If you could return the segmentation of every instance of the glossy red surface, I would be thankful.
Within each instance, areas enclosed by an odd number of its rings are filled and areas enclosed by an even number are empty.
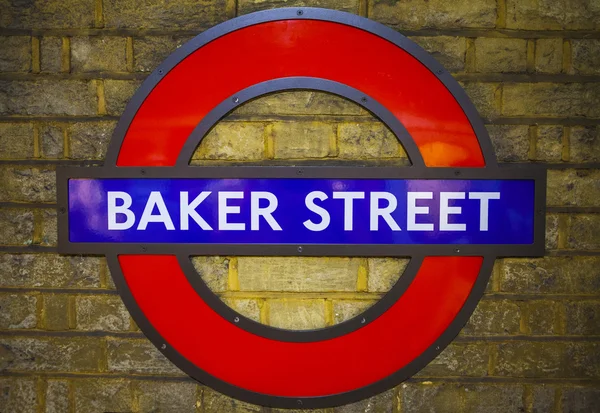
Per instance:
[[[472,128],[461,108],[452,95],[433,73],[409,54],[388,41],[368,32],[336,23],[311,20],[294,20],[264,23],[238,30],[215,40],[194,52],[168,73],[147,98],[137,113],[128,130],[118,158],[118,166],[166,166],[173,165],[186,139],[202,118],[219,103],[243,89],[260,82],[283,77],[300,76],[316,77],[336,81],[358,89],[380,102],[402,122],[419,147],[427,166],[483,166],[483,156]]]
[[[119,260],[134,298],[148,318],[169,344],[190,361],[207,372],[237,386],[256,392],[294,397],[320,396],[354,390],[384,378],[401,368],[418,356],[434,342],[454,318],[466,299],[478,275],[482,257],[443,257],[426,259],[417,276],[405,293],[388,311],[371,323],[349,334],[329,340],[305,343],[280,342],[261,337],[242,330],[213,311],[195,292],[183,274],[175,256],[120,256]]]
[[[428,166],[485,166],[475,133],[459,105],[441,82],[422,64],[394,45],[370,33],[336,23],[306,20],[265,23],[239,30],[222,37],[197,50],[165,76],[146,100],[136,115],[127,133],[117,162],[118,166],[172,166],[190,132],[207,113],[224,99],[253,84],[271,79],[292,76],[314,76],[345,83],[375,98],[400,120],[415,140]],[[127,285],[144,314],[169,345],[197,366],[220,379],[248,390],[279,396],[322,396],[353,390],[373,383],[388,376],[414,360],[444,332],[464,304],[477,278],[483,259],[479,257],[427,257],[406,293],[381,317],[354,332],[334,339],[308,343],[278,342],[248,333],[217,314],[197,295],[184,276],[174,256],[121,256],[119,260]]]

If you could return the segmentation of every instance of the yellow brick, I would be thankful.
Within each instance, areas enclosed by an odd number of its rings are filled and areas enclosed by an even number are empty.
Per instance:
[[[386,292],[390,290],[403,273],[409,262],[409,259],[397,258],[370,258],[368,261],[369,272],[368,279],[368,292]]]
[[[264,158],[264,124],[260,123],[228,122],[219,122],[203,139],[192,158],[195,160],[258,160]]]
[[[269,314],[269,324],[274,327],[295,330],[302,330],[322,328],[326,327],[325,304],[325,300],[307,300],[285,299],[283,300],[273,300],[268,302]]]
[[[488,38],[479,38],[475,40],[475,60],[476,71],[481,72],[524,72],[526,69],[527,55],[527,45],[526,40],[520,39]]]
[[[334,323],[337,324],[350,319],[360,314],[373,305],[376,302],[371,300],[359,301],[349,301],[333,300],[333,307]]]
[[[339,125],[338,130],[338,157],[343,158],[357,159],[364,158],[405,158],[406,154],[400,143],[394,134],[382,123],[344,123]]]
[[[238,276],[241,291],[278,291],[311,292],[344,291],[355,291],[360,259],[356,258],[284,257],[238,257]]]
[[[335,140],[336,130],[336,126],[329,123],[319,122],[303,122],[296,121],[292,122],[277,122],[272,124],[269,133],[273,140],[274,146],[274,158],[287,159],[312,158],[324,158],[330,155],[330,142]]]

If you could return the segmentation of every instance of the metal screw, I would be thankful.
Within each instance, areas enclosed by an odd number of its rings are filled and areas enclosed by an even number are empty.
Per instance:
[[[303,10],[298,10],[297,13],[298,16],[302,16],[303,14]]]
[[[440,347],[438,346],[436,346],[436,350],[440,350]]]
[[[458,176],[462,173],[458,170],[455,170],[454,173],[455,176]]]
[[[368,100],[367,97],[362,97],[361,100],[362,103],[367,103]]]
[[[165,350],[167,346],[165,345],[167,344],[162,344],[161,347],[162,350]]]
[[[240,321],[239,317],[235,317],[234,320],[235,323],[238,323]]]
[[[62,206],[59,210],[61,214],[64,214],[66,211],[67,210],[63,207]]]
[[[365,324],[366,323],[366,319],[364,318],[362,318],[361,323],[361,324]]]
[[[303,174],[303,170],[299,169],[301,170],[298,170],[297,173],[298,175],[302,175]]]
[[[159,69],[158,72],[161,76],[164,72],[164,70],[163,69]]]
[[[297,400],[297,404],[300,406],[304,405],[303,404],[302,400]]]
[[[145,175],[146,174],[146,170],[142,169],[140,171],[141,175]]]
[[[297,249],[297,250],[300,254],[303,250],[302,246],[299,246]]]
[[[444,73],[444,70],[442,69],[438,69],[437,72],[437,74],[441,74],[440,75]]]
[[[147,248],[145,247],[140,248],[142,249],[142,252],[146,252],[147,250]]]
[[[457,253],[460,253],[460,249],[456,248],[458,249],[455,249],[456,254]]]
[[[237,97],[233,97],[232,100],[234,103],[238,103],[239,102],[239,98],[236,96]]]

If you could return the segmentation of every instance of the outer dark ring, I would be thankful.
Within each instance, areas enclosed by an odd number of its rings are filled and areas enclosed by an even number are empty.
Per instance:
[[[476,110],[460,86],[447,71],[426,52],[410,40],[389,28],[367,19],[346,13],[329,10],[310,8],[285,8],[255,13],[230,20],[204,32],[180,48],[163,62],[140,87],[128,105],[115,130],[107,153],[105,171],[118,169],[116,163],[120,148],[129,126],[140,106],[165,74],[194,51],[214,39],[241,28],[264,22],[294,19],[308,19],[335,22],[358,28],[388,40],[409,53],[431,70],[448,89],[460,105],[468,118],[478,139],[487,168],[497,169],[492,145]],[[220,392],[244,401],[269,406],[287,408],[324,408],[350,403],[375,395],[393,387],[415,374],[440,353],[454,338],[469,318],[483,294],[490,275],[495,257],[495,252],[485,256],[478,278],[466,302],[448,328],[430,347],[408,365],[380,381],[346,393],[317,397],[306,398],[282,397],[252,392],[232,385],[208,374],[190,362],[169,346],[147,319],[138,306],[127,286],[115,252],[106,254],[111,272],[121,296],[134,319],[149,339],[175,364],[190,376]],[[338,86],[322,83],[322,79],[303,79],[295,87],[269,82],[239,92],[243,101],[266,93],[297,88],[311,88],[328,91],[343,96],[363,105],[378,116],[390,127],[405,146],[416,170],[426,172],[421,155],[414,151],[401,124],[397,125],[387,116],[385,108],[377,108],[377,102],[357,102],[357,91],[343,85]],[[178,167],[187,167],[187,160],[205,134],[224,115],[239,103],[232,105],[231,99],[218,107],[198,125],[182,152],[178,161]],[[223,304],[194,271],[187,256],[179,255],[180,263],[188,278],[202,297],[217,311],[228,315],[237,314]],[[414,255],[407,272],[385,297],[395,300],[399,297],[415,275],[424,254]],[[66,199],[66,185],[59,189],[59,198]],[[360,317],[369,314],[369,310],[358,317],[348,322],[347,326],[353,325]],[[61,228],[68,228],[68,221],[62,217]],[[384,308],[386,303],[382,303],[376,308]],[[262,326],[266,329],[278,330],[271,327]],[[540,241],[536,231],[536,243]],[[344,322],[337,329],[344,328]]]

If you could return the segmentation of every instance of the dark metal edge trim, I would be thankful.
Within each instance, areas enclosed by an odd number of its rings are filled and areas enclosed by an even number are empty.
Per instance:
[[[173,167],[82,168],[72,167],[57,168],[58,230],[58,249],[60,253],[69,254],[101,253],[160,254],[166,252],[188,255],[237,255],[326,256],[408,256],[424,254],[433,255],[455,255],[474,256],[478,255],[513,256],[542,256],[544,252],[545,220],[545,194],[546,170],[522,164],[511,168],[421,168],[413,166],[408,168],[378,167],[289,167],[278,166],[268,167],[194,167],[180,165]],[[496,244],[474,245],[447,244],[437,245],[377,244],[367,245],[345,244],[188,244],[140,243],[70,243],[68,235],[68,180],[72,178],[112,178],[116,179],[131,178],[141,179],[164,178],[281,178],[304,179],[318,178],[363,179],[519,179],[534,180],[535,191],[534,240],[533,244]]]
[[[418,357],[406,366],[387,377],[375,383],[349,392],[319,397],[284,397],[252,392],[230,384],[211,375],[196,366],[180,354],[161,336],[147,320],[128,289],[125,281],[116,255],[109,255],[107,259],[110,271],[114,275],[117,288],[127,308],[135,321],[144,333],[157,347],[164,355],[189,376],[214,389],[227,395],[246,402],[272,407],[285,408],[308,409],[333,407],[355,402],[385,391],[412,376],[419,371],[444,350],[447,345],[451,343],[470,317],[484,292],[492,271],[494,257],[485,257],[476,282],[464,305],[450,325],[434,343]]]
[[[110,142],[106,157],[106,165],[116,165],[120,148],[129,126],[138,110],[152,90],[169,71],[197,49],[218,38],[234,31],[257,24],[282,20],[317,20],[337,23],[357,28],[366,31],[389,41],[413,56],[425,66],[443,83],[459,104],[470,122],[477,137],[487,168],[495,168],[497,164],[494,150],[486,128],[475,107],[461,86],[443,66],[433,58],[430,54],[407,37],[384,25],[363,17],[344,12],[319,8],[302,7],[298,8],[284,8],[261,11],[241,16],[222,23],[207,30],[186,43],[174,52],[158,66],[142,84],[128,103],[116,127]]]
[[[309,77],[287,77],[259,83],[240,91],[222,102],[203,118],[188,138],[177,160],[177,166],[187,166],[196,149],[204,137],[216,123],[228,113],[237,107],[255,98],[275,92],[291,90],[318,90],[338,95],[350,100],[369,111],[377,117],[392,131],[403,147],[413,166],[425,167],[424,161],[420,152],[411,136],[402,123],[385,107],[371,97],[356,89],[341,83],[325,79]]]

